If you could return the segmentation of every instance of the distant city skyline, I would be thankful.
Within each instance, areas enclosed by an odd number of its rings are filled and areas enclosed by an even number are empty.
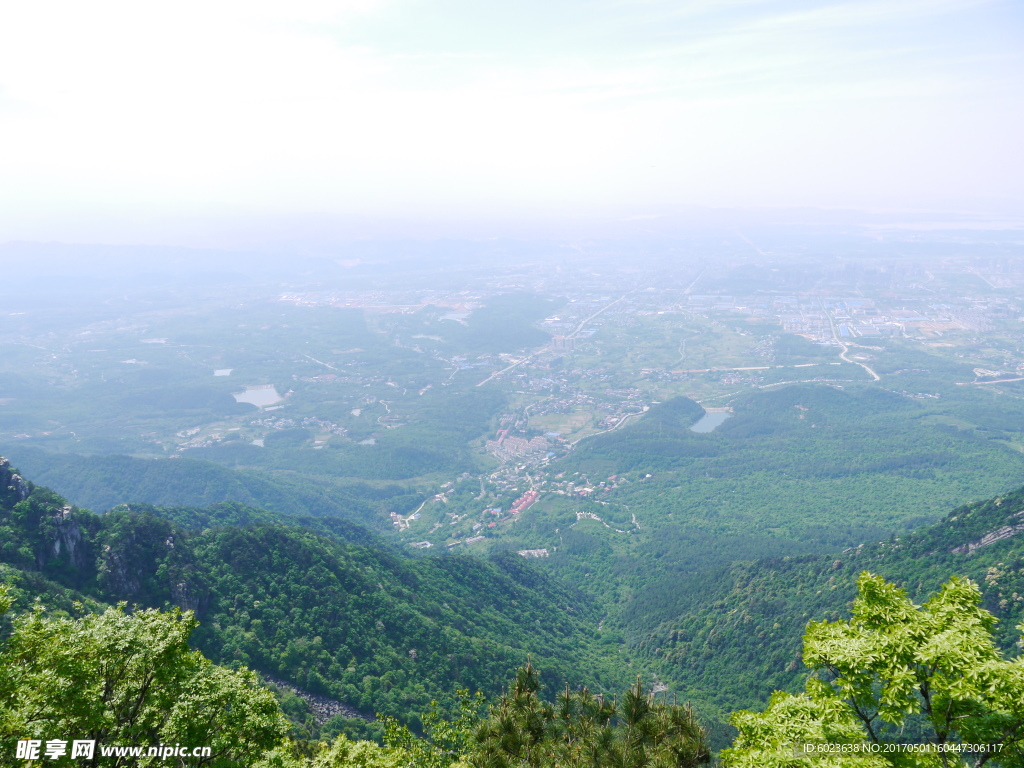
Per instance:
[[[291,3],[186,1],[165,7],[110,0],[86,4],[43,0],[0,9],[0,240],[140,242],[249,246],[253,240],[354,236],[490,236],[578,229],[638,229],[641,222],[686,222],[723,216],[719,209],[856,209],[937,220],[936,212],[966,214],[966,223],[1024,221],[1024,119],[1024,7],[1006,0],[903,0],[843,2],[609,0],[502,3],[461,0],[299,0]]]

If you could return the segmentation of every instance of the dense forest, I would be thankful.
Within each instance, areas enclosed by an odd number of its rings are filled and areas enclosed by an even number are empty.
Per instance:
[[[730,563],[638,590],[618,617],[602,617],[598,603],[509,551],[485,559],[449,554],[411,559],[357,523],[332,517],[291,516],[235,503],[204,508],[123,505],[102,516],[74,508],[51,491],[24,479],[4,461],[0,486],[0,575],[12,607],[4,621],[3,634],[24,632],[22,616],[35,601],[67,632],[81,631],[72,622],[121,621],[105,607],[124,601],[136,611],[193,611],[198,621],[187,629],[191,646],[228,670],[255,670],[277,681],[275,705],[290,722],[278,735],[309,744],[338,735],[334,753],[356,748],[344,737],[384,739],[392,748],[441,760],[462,716],[462,749],[492,756],[473,765],[541,765],[564,744],[586,744],[576,729],[591,735],[606,731],[611,746],[629,709],[604,712],[601,695],[627,689],[630,674],[671,682],[697,701],[696,715],[655,706],[647,766],[677,716],[694,765],[705,747],[721,750],[735,734],[724,726],[725,714],[740,707],[760,707],[772,689],[797,693],[810,680],[800,639],[809,621],[844,619],[866,571],[891,579],[916,602],[935,592],[951,575],[965,575],[978,584],[977,608],[985,613],[995,652],[1017,658],[1024,605],[1024,489],[962,507],[931,527],[825,556],[789,556]],[[535,743],[494,741],[488,730],[548,733]],[[328,721],[310,710],[316,696],[348,706]],[[529,662],[541,670],[557,670],[535,682],[529,671],[508,689],[515,669]],[[621,700],[658,702],[640,682]],[[685,422],[695,414],[668,410],[664,427]],[[468,700],[459,689],[479,690],[486,699]],[[570,764],[589,765],[583,752],[572,752]],[[785,708],[774,702],[764,717]],[[695,715],[701,724],[683,727]]]
[[[612,687],[623,679],[616,664],[604,662],[592,648],[597,615],[592,599],[533,568],[515,553],[500,553],[486,560],[453,554],[414,559],[396,553],[359,525],[327,518],[291,518],[230,503],[205,510],[125,506],[101,516],[71,507],[53,492],[22,480],[6,466],[0,487],[9,489],[0,506],[0,566],[17,608],[25,609],[39,596],[66,610],[74,598],[96,605],[123,602],[148,608],[193,610],[201,621],[192,638],[196,646],[218,663],[248,667],[288,680],[302,690],[331,697],[372,718],[375,713],[407,717],[435,699],[451,705],[455,684],[493,693],[528,656],[561,672],[570,683]]]
[[[351,519],[376,528],[389,512],[406,512],[420,503],[423,495],[406,485],[395,483],[372,485],[362,482],[332,483],[293,473],[238,470],[198,458],[143,459],[120,455],[51,454],[28,448],[19,451],[19,466],[29,475],[68,498],[73,498],[83,507],[99,512],[124,503],[147,503],[160,506],[204,507],[227,500],[292,515],[318,515]]]
[[[979,497],[1013,486],[1024,465],[1020,455],[994,442],[992,436],[938,422],[925,407],[910,399],[875,387],[846,390],[817,385],[797,385],[750,394],[735,405],[735,414],[710,434],[693,433],[688,427],[700,414],[697,403],[672,401],[655,407],[637,423],[586,442],[561,463],[560,469],[596,474],[651,473],[647,482],[615,497],[618,502],[643,508],[657,518],[671,515],[675,526],[684,525],[722,532],[770,532],[796,541],[820,537],[824,545],[860,543],[838,534],[824,515],[835,516],[833,504],[856,516],[859,524],[896,530],[927,515],[927,511],[968,484],[976,486]],[[990,420],[998,415],[986,401],[968,402],[958,407]],[[987,479],[973,476],[978,465],[991,467]],[[898,421],[898,436],[891,428]]]
[[[937,524],[910,533],[853,547],[825,556],[782,557],[735,563],[702,573],[679,577],[672,585],[654,585],[637,595],[621,619],[637,652],[664,665],[667,674],[692,681],[726,707],[753,706],[763,701],[766,689],[796,690],[807,676],[801,665],[800,634],[808,620],[844,616],[855,593],[858,575],[866,570],[883,575],[905,588],[913,600],[922,600],[953,574],[968,576],[980,585],[982,605],[1000,619],[993,632],[1001,649],[1016,656],[1020,622],[1024,619],[1024,539],[1015,535],[1024,531],[1024,488],[1000,497],[959,508]]]

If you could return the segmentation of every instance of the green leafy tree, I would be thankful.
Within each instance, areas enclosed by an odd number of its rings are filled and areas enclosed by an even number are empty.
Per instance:
[[[210,756],[177,758],[181,766],[235,766],[256,761],[261,754],[280,743],[288,727],[271,693],[261,686],[255,674],[247,670],[233,671],[216,666],[188,646],[188,639],[197,623],[191,613],[146,610],[129,613],[122,606],[77,619],[49,617],[40,609],[14,620],[13,631],[0,652],[0,764],[13,765],[15,742],[20,739],[96,741],[92,762],[72,761],[69,754],[46,764],[130,766],[164,765],[160,757],[101,757],[101,746],[138,746],[177,745],[210,748]]]
[[[539,673],[529,664],[518,672],[513,687],[492,706],[488,718],[476,729],[474,750],[468,762],[475,768],[689,768],[709,761],[705,735],[690,708],[657,700],[652,693],[645,692],[639,680],[617,703],[592,694],[585,688],[575,692],[567,687],[552,704],[539,699]]]
[[[385,745],[396,753],[402,755],[401,768],[468,768],[462,761],[473,745],[472,736],[485,701],[482,693],[471,694],[464,688],[457,691],[459,703],[459,713],[454,720],[447,720],[441,715],[438,701],[432,701],[429,709],[422,717],[425,738],[416,737],[407,727],[391,717],[383,717]]]
[[[373,742],[365,741],[352,741],[340,734],[330,746],[313,759],[310,768],[406,768],[411,765],[409,754],[400,750],[381,746]]]
[[[972,766],[995,765],[1012,768],[1024,767],[1024,659],[1005,660],[993,641],[994,616],[980,606],[981,595],[976,583],[955,577],[921,607],[913,604],[902,590],[878,576],[864,572],[858,581],[859,591],[850,621],[809,623],[804,640],[804,661],[820,675],[809,679],[804,694],[775,693],[764,713],[738,712],[731,718],[739,733],[732,748],[722,752],[723,765],[733,768],[777,768],[809,764],[871,768],[886,766]]]

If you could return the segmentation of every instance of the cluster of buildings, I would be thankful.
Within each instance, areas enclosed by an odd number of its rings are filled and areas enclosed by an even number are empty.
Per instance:
[[[946,298],[927,301],[918,296],[893,296],[876,299],[863,297],[831,298],[808,296],[746,296],[687,296],[686,308],[700,312],[731,312],[759,317],[777,322],[785,332],[801,335],[819,341],[891,338],[895,337],[923,339],[940,337],[950,331],[984,332],[994,330],[993,315],[1000,313],[1000,299],[954,299]]]
[[[545,437],[538,436],[531,438],[527,438],[509,435],[510,429],[506,428],[498,431],[496,439],[485,442],[486,450],[501,461],[506,462],[516,459],[539,459],[545,457],[549,451],[549,443]]]
[[[518,499],[514,502],[510,510],[511,515],[515,515],[524,511],[534,504],[539,497],[539,492],[535,490],[530,490],[525,493]]]
[[[269,417],[250,421],[250,425],[275,430],[281,430],[295,428],[300,426],[314,429],[320,432],[342,436],[347,435],[347,428],[330,421],[314,417],[305,417],[297,421],[291,418]]]
[[[559,393],[530,408],[531,415],[563,414],[569,413],[578,408],[592,406],[596,403],[593,396],[579,389],[564,386]]]

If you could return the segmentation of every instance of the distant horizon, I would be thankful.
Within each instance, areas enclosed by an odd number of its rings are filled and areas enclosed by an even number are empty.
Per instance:
[[[682,211],[625,215],[534,216],[529,218],[493,217],[478,220],[395,218],[380,216],[330,216],[313,214],[254,217],[199,217],[110,221],[92,220],[75,225],[65,221],[47,237],[42,231],[0,232],[0,247],[22,244],[65,246],[163,247],[247,252],[329,246],[345,243],[418,241],[422,242],[511,240],[531,241],[588,239],[603,240],[634,240],[686,238],[743,227],[762,228],[859,228],[866,231],[973,232],[1024,232],[1024,213],[1018,217],[1002,212],[941,211],[921,209],[861,210],[851,208],[799,207],[757,207],[737,208],[688,206]]]

